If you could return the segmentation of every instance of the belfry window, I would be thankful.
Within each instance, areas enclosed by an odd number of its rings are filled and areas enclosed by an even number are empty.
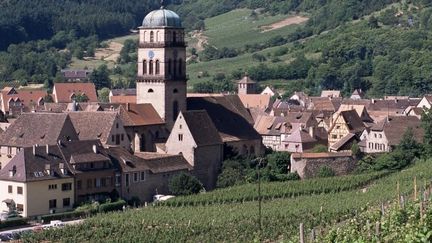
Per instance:
[[[150,33],[150,42],[153,43],[154,41],[154,33],[152,30]]]
[[[147,74],[147,61],[145,60],[143,60],[143,74]]]
[[[177,68],[176,70],[177,64],[177,60],[174,60],[173,67],[174,65],[173,70],[173,76],[176,77],[177,75]]]
[[[153,74],[153,60],[150,60],[149,65],[149,74]]]
[[[173,121],[175,121],[177,117],[179,112],[178,103],[179,102],[175,101],[173,103]]]
[[[173,32],[173,42],[176,43],[177,41],[177,33],[175,32]]]
[[[158,60],[156,60],[155,74],[157,75],[160,74],[160,61]]]
[[[168,63],[167,71],[170,76],[171,74],[171,70],[172,62],[169,58]]]

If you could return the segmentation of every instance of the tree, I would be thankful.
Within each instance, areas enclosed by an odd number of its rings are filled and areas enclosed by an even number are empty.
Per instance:
[[[286,152],[276,152],[269,154],[267,157],[268,165],[270,166],[271,170],[278,174],[286,174],[288,173],[288,169],[290,166],[290,154]]]
[[[177,195],[189,195],[199,193],[203,188],[203,186],[201,182],[195,177],[185,173],[181,173],[179,174],[174,176],[169,182],[169,189],[172,194]]]
[[[111,80],[109,77],[109,71],[107,65],[104,64],[100,66],[97,69],[93,70],[92,74],[90,76],[90,80],[95,84],[96,88],[97,89],[101,89],[105,87],[110,87],[111,81]]]
[[[100,90],[98,90],[98,97],[100,102],[103,102],[108,103],[109,101],[109,97],[110,89],[109,89],[105,87]]]
[[[83,102],[88,102],[89,99],[87,95],[83,93],[79,94],[76,94],[75,97],[75,101],[78,102],[85,103]]]
[[[432,116],[431,109],[424,109],[423,113],[422,114],[422,126],[424,130],[423,145],[424,143],[424,155],[428,157],[430,157],[432,154]]]
[[[378,19],[374,16],[373,15],[369,18],[368,22],[368,26],[373,29],[377,28],[379,27],[378,23]]]
[[[317,144],[319,145],[314,146],[311,151],[313,153],[319,153],[328,152],[328,150],[327,146],[321,144]]]

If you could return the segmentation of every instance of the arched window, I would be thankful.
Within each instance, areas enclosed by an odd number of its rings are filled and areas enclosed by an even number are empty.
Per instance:
[[[171,59],[168,60],[167,71],[170,76],[171,74],[171,69],[172,63]]]
[[[182,59],[179,59],[178,67],[178,71],[179,75],[182,75],[182,65],[183,67],[182,63]]]
[[[177,68],[176,70],[177,64],[177,60],[174,60],[173,67],[173,77],[176,77],[177,75]]]
[[[152,30],[150,33],[150,42],[153,43],[154,41],[154,33]]]
[[[156,68],[155,73],[156,75],[160,74],[160,61],[158,60],[156,60],[156,65],[155,70]]]
[[[177,33],[175,32],[173,32],[173,42],[176,43],[177,41]]]
[[[150,60],[149,63],[149,74],[153,74],[153,60]]]
[[[147,61],[145,60],[143,60],[143,74],[147,74]]]
[[[154,90],[153,89],[149,89],[148,92],[149,93],[154,93]]]
[[[142,134],[140,138],[140,150],[141,152],[145,151],[146,144],[145,139],[145,134]]]
[[[177,117],[179,112],[178,103],[179,102],[175,101],[173,103],[173,121],[175,121]]]
[[[178,93],[178,91],[179,90],[175,89],[174,88],[173,93]]]

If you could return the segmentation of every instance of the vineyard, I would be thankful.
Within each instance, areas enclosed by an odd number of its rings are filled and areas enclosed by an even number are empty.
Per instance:
[[[310,195],[326,193],[334,193],[356,189],[364,186],[379,178],[380,178],[388,174],[388,172],[375,172],[370,174],[352,175],[348,176],[313,179],[302,181],[279,182],[269,183],[262,183],[261,188],[261,198],[264,200],[272,200],[280,198],[291,198],[306,195]],[[196,195],[180,197],[177,197],[161,204],[163,206],[191,206],[217,204],[232,203],[254,201],[258,200],[258,184],[247,184],[245,185],[237,186],[213,191],[209,193],[204,193]]]
[[[151,242],[215,242],[219,241],[234,242],[298,240],[299,224],[303,222],[306,234],[310,234],[310,230],[317,227],[323,228],[330,228],[339,222],[345,222],[349,219],[361,215],[371,207],[390,201],[397,197],[397,184],[399,184],[399,193],[404,194],[412,192],[414,176],[420,182],[430,183],[432,176],[432,161],[420,162],[405,170],[379,178],[360,188],[341,190],[317,191],[313,193],[304,194],[300,193],[296,196],[263,201],[262,206],[262,231],[259,222],[257,201],[247,201],[234,203],[176,207],[160,206],[152,206],[140,209],[132,209],[125,212],[101,214],[87,220],[82,224],[61,229],[44,231],[24,238],[25,242],[57,241],[70,242],[100,242],[113,241],[136,242],[142,241]],[[288,185],[309,188],[311,182],[306,181],[302,184],[277,184],[284,188]],[[316,183],[324,188],[329,179],[320,179]],[[347,178],[355,178],[360,181],[360,177],[340,177],[340,182]],[[271,187],[262,186],[263,194]],[[334,184],[339,186],[338,179],[334,178]],[[209,191],[208,196],[210,201],[214,199]],[[362,179],[366,181],[369,175],[365,175]],[[319,184],[320,180],[324,182]]]

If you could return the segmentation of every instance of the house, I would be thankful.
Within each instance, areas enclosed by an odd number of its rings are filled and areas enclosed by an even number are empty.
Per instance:
[[[409,107],[417,107],[420,101],[421,100],[410,98],[406,99],[397,99],[379,100],[371,99],[371,103],[367,109],[370,116],[375,120],[381,120],[389,116],[405,116],[405,110]]]
[[[166,150],[167,154],[181,154],[193,168],[193,173],[203,184],[207,190],[215,188],[218,174],[221,168],[223,159],[223,142],[215,125],[208,114],[205,110],[193,110],[195,111],[180,112],[166,143]]]
[[[19,90],[12,87],[6,87],[1,90],[0,95],[0,109],[4,114],[17,115],[21,114],[22,112],[31,111],[43,106],[45,102],[45,97],[49,94],[44,90]]]
[[[430,94],[428,94],[424,96],[417,105],[418,108],[425,108],[430,109],[432,106],[432,95]]]
[[[165,126],[165,123],[156,111],[151,104],[141,104],[125,103],[127,104],[120,105],[117,111],[119,115],[127,134],[128,138],[131,142],[131,150],[137,152],[156,152],[156,143],[165,143],[169,133]]]
[[[17,211],[21,216],[26,217],[64,212],[72,209],[75,202],[74,198],[74,179],[63,159],[62,154],[56,145],[46,145],[42,146],[34,146],[21,149],[18,153],[5,167],[0,170],[0,210],[6,212],[15,207]]]
[[[305,108],[309,106],[309,101],[310,103],[309,97],[306,93],[302,92],[294,92],[294,93],[290,98],[289,100],[296,100],[300,106],[305,107]]]
[[[272,97],[279,97],[279,95],[277,91],[273,88],[269,86],[266,86],[262,92],[261,91],[261,95],[268,95]]]
[[[294,129],[300,128],[304,129],[308,129],[310,127],[315,127],[317,126],[317,122],[313,114],[313,112],[309,111],[304,111],[300,112],[291,112],[287,113],[285,117],[286,117],[287,121],[291,124]]]
[[[341,91],[337,90],[322,90],[321,95],[320,97],[333,98],[340,98],[341,96]]]
[[[271,116],[286,116],[288,113],[293,112],[299,112],[305,110],[304,106],[302,106],[298,100],[293,99],[287,100],[277,99],[273,104],[270,113]]]
[[[310,102],[308,107],[308,110],[315,110],[330,111],[334,112],[338,110],[342,102],[342,98],[340,98],[334,97],[336,98],[330,97],[310,97]]]
[[[62,75],[65,80],[69,82],[85,82],[89,81],[89,77],[92,72],[93,71],[85,69],[81,70],[63,69],[62,68],[61,73]]]
[[[112,111],[107,112],[103,111],[91,112],[86,112],[71,112],[67,113],[69,116],[76,131],[78,135],[79,140],[93,140],[97,139],[101,141],[104,146],[120,146],[126,148],[130,148],[131,142],[127,134],[122,121],[117,113]]]
[[[300,178],[304,179],[318,176],[320,170],[324,167],[329,168],[338,176],[347,174],[353,171],[356,167],[356,160],[353,156],[351,151],[346,152],[332,153],[295,153],[291,154],[290,172],[295,173],[299,173]]]
[[[109,102],[112,103],[123,103],[121,104],[130,103],[136,103],[136,98],[137,92],[136,94],[136,89],[112,89],[109,94]]]
[[[360,137],[365,128],[365,126],[358,114],[355,110],[349,110],[347,111],[341,111],[333,123],[329,131],[328,140],[329,146],[329,150],[332,151],[350,150],[352,145],[356,141],[360,141]]]
[[[31,147],[34,145],[54,145],[61,141],[78,140],[78,136],[76,131],[69,116],[63,113],[25,113],[20,116],[11,124],[7,130],[0,134],[0,162],[3,168],[19,151],[19,150],[25,147]]]
[[[365,106],[363,105],[349,105],[341,104],[341,105],[338,110],[333,115],[333,120],[337,118],[341,111],[355,110],[364,123],[373,123],[373,120],[369,114]]]
[[[259,116],[256,121],[254,127],[257,132],[262,136],[263,140],[262,140],[265,147],[270,148],[275,151],[283,151],[284,149],[282,145],[282,141],[290,134],[293,127],[291,123],[289,123],[286,117],[278,116]]]
[[[421,119],[422,115],[424,111],[424,109],[423,108],[415,107],[409,107],[403,112],[408,116],[414,116],[420,119]]]
[[[53,88],[53,92],[52,96],[55,103],[67,103],[72,102],[77,97],[75,96],[84,95],[88,98],[87,102],[98,102],[95,85],[92,83],[55,83]]]
[[[417,142],[421,143],[424,135],[424,131],[422,127],[421,120],[414,116],[391,116],[377,123],[369,129],[364,131],[362,135],[362,140],[360,144],[363,152],[368,153],[378,153],[389,152],[393,150],[400,142],[403,136],[407,129],[412,129],[413,134]]]
[[[355,89],[352,94],[351,93],[350,99],[357,100],[363,99],[364,97],[365,96],[363,91],[361,90],[363,89]]]
[[[297,129],[292,132],[289,136],[285,137],[282,141],[283,151],[286,151],[294,153],[301,153],[312,149],[317,145],[319,144],[319,141],[315,138],[314,129],[313,127],[309,127],[309,132],[307,132],[302,129]]]
[[[84,141],[68,141],[57,144],[57,146],[61,151],[64,160],[74,178],[75,196],[75,201],[78,203],[96,200],[103,200],[115,197],[119,195],[120,185],[117,180],[119,174],[117,167],[109,157],[108,150],[104,148],[99,140],[88,140]]]
[[[216,127],[223,142],[227,146],[231,147],[240,155],[246,156],[251,155],[260,156],[264,151],[264,147],[262,143],[262,138],[253,127],[253,120],[250,114],[241,102],[240,98],[236,95],[220,95],[196,94],[192,95],[188,94],[187,103],[187,110],[205,110]]]
[[[117,178],[122,187],[119,192],[121,197],[129,200],[135,197],[139,198],[141,202],[153,202],[153,196],[157,194],[170,194],[168,185],[171,178],[178,173],[190,173],[192,166],[186,161],[182,155],[174,155],[145,152],[138,152],[133,154],[121,147],[113,147],[109,149],[109,153],[112,158],[119,167],[122,174]]]

